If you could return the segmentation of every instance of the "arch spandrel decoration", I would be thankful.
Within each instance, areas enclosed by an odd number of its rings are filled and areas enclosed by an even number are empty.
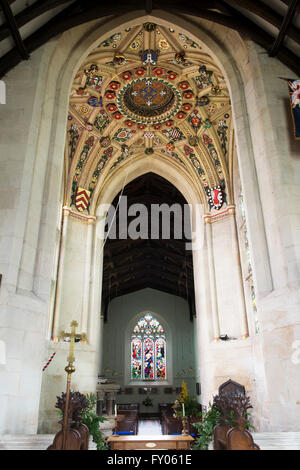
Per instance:
[[[218,210],[224,202],[231,203],[231,187],[228,167],[231,156],[232,126],[231,108],[229,94],[224,77],[203,44],[194,41],[180,31],[151,23],[147,23],[122,30],[103,41],[92,51],[76,74],[71,90],[68,120],[66,162],[68,170],[67,204],[75,206],[78,211],[89,211],[93,199],[97,200],[97,193],[108,176],[138,158],[162,158],[188,173],[199,186],[207,208]],[[220,204],[219,191],[222,195]]]

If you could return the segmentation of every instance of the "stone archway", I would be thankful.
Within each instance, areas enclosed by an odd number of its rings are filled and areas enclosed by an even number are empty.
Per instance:
[[[113,101],[120,86],[120,79],[124,82],[132,77],[133,72],[123,70],[113,81],[110,74],[106,80],[103,95],[106,108],[112,115],[112,120],[109,125],[113,130],[109,138],[104,132],[98,143],[93,132],[97,117],[93,110],[91,115],[86,109],[86,118],[81,135],[75,135],[79,143],[74,156],[71,149],[71,162],[66,176],[65,203],[68,207],[64,209],[68,226],[61,252],[61,267],[57,284],[59,293],[63,292],[63,296],[56,296],[56,309],[54,323],[53,337],[55,341],[58,330],[71,318],[63,312],[67,311],[78,317],[83,329],[88,331],[90,343],[80,355],[89,357],[91,371],[86,382],[77,374],[77,384],[82,388],[94,382],[99,344],[95,333],[101,326],[99,316],[101,301],[101,250],[97,248],[102,237],[104,219],[93,215],[103,202],[111,202],[113,195],[121,189],[125,174],[129,173],[129,181],[150,170],[156,172],[170,181],[181,190],[194,209],[201,206],[200,214],[204,215],[203,210],[209,211],[206,189],[222,183],[226,187],[227,201],[221,214],[221,219],[228,218],[229,222],[225,222],[225,231],[230,239],[234,239],[230,177],[222,150],[226,146],[224,138],[222,145],[216,138],[217,132],[210,121],[206,118],[204,129],[211,129],[198,138],[190,139],[182,146],[179,156],[173,152],[175,142],[167,143],[162,141],[156,150],[148,146],[143,153],[140,148],[135,156],[128,159],[129,150],[125,156],[123,146],[116,145],[117,154],[111,159],[113,150],[112,139],[116,142],[136,137],[125,128],[114,125],[113,119],[122,119],[122,115]],[[207,225],[206,233],[204,237],[203,220],[197,219],[197,225],[201,232],[200,249],[194,251],[194,257],[198,257],[194,265],[196,284],[196,300],[198,315],[198,328],[205,317],[205,342],[206,347],[220,336],[220,320],[218,310],[223,301],[217,294],[216,278],[211,225]],[[197,116],[194,106],[208,105],[207,98],[204,93],[192,104],[188,103],[195,95],[194,84],[188,81],[188,77],[177,67],[177,72],[167,71],[165,64],[163,68],[155,68],[153,73],[166,75],[166,81],[160,81],[156,78],[151,79],[166,88],[163,93],[173,93],[175,112],[171,101],[171,116],[164,109],[162,122],[167,126],[169,122],[176,135],[173,140],[187,139],[185,128],[176,127],[172,120],[174,111],[177,119],[176,125],[181,126],[179,119],[189,118],[191,110]],[[88,95],[88,104],[92,107],[102,106],[102,101],[97,94],[97,84],[104,80],[93,72],[99,68],[96,64],[88,65],[88,57],[83,66],[75,77],[71,92],[71,104],[75,110],[69,109],[69,119],[73,122],[84,106],[85,98],[81,101],[81,95],[85,96],[85,89],[93,88],[95,96]],[[232,269],[235,288],[231,286],[223,293],[223,297],[228,303],[228,293],[232,289],[238,292],[235,308],[238,312],[236,322],[233,317],[233,312],[222,313],[223,327],[239,338],[248,336],[247,321],[243,297],[244,293],[239,276],[238,261],[231,265],[230,259],[224,269]],[[147,125],[156,130],[161,130],[161,124],[156,120],[143,122],[144,115],[136,117],[132,110],[133,102],[125,111],[122,97],[118,96],[118,106],[126,116],[129,129],[136,124],[139,130],[144,129]],[[209,397],[213,390],[214,376],[210,373],[204,376],[203,395]],[[205,84],[210,90],[213,86],[210,77],[216,73],[221,83],[225,82],[217,68],[206,75],[206,65],[202,71],[206,80]],[[77,206],[75,198],[79,191],[86,196],[87,205]],[[201,128],[203,116],[201,114],[196,125],[191,117],[191,126],[194,131]],[[215,208],[215,214],[207,215],[207,221],[219,218],[218,211],[222,204]],[[103,61],[103,53],[93,50],[90,54],[96,62],[96,55]],[[135,68],[134,73],[146,74],[146,67]],[[87,228],[76,226],[78,219],[87,223]],[[167,84],[174,79],[181,91]],[[146,85],[141,79],[135,79],[132,83]],[[122,94],[127,93],[128,85],[123,83]],[[172,157],[163,154],[165,144]],[[199,355],[203,354],[203,347],[198,340]],[[110,121],[105,110],[100,118]],[[220,86],[214,85],[217,94],[222,95]],[[77,294],[75,306],[72,294],[75,288]],[[71,281],[70,274],[79,273],[76,279]],[[235,240],[234,257],[238,252],[238,247]],[[74,134],[74,128],[72,124],[67,131]],[[92,224],[97,218],[95,234]],[[106,127],[107,123],[101,121],[101,129]],[[204,272],[209,269],[209,281]],[[120,138],[120,131],[127,135]],[[124,56],[116,58],[124,62]],[[68,169],[68,153],[67,153],[66,169]],[[217,356],[214,360],[220,364],[220,360]],[[226,96],[226,85],[222,84]],[[147,132],[153,136],[149,140],[153,139],[154,132]],[[214,133],[214,140],[208,136]],[[152,151],[153,155],[147,153],[147,149]],[[182,101],[182,109],[177,108]],[[230,323],[231,315],[234,328]],[[192,146],[201,148],[193,150]],[[137,59],[132,56],[131,62]],[[174,97],[177,92],[177,103]],[[219,244],[222,251],[222,240]],[[166,61],[170,60],[167,53]],[[234,365],[229,369],[234,371]],[[100,160],[97,152],[101,153]]]
[[[90,340],[90,345],[86,346],[79,352],[81,360],[89,361],[91,370],[88,380],[86,372],[83,382],[78,370],[76,385],[82,389],[86,387],[91,388],[96,379],[97,357],[99,346],[95,332],[101,327],[101,322],[97,312],[100,312],[100,283],[101,261],[98,257],[96,246],[99,234],[103,229],[103,221],[97,222],[96,235],[93,243],[93,213],[98,205],[102,202],[111,200],[114,193],[119,190],[123,180],[122,176],[128,165],[130,176],[130,180],[137,176],[151,170],[165,177],[181,190],[188,200],[195,207],[200,203],[203,208],[205,194],[195,182],[195,178],[189,176],[187,171],[181,168],[178,162],[167,162],[160,153],[154,159],[149,156],[137,156],[135,160],[121,165],[112,176],[108,176],[105,180],[100,177],[95,188],[95,194],[99,193],[99,196],[94,198],[90,206],[91,216],[77,216],[89,224],[86,229],[81,227],[79,231],[72,226],[77,214],[73,211],[65,208],[65,213],[68,221],[68,231],[62,247],[69,245],[75,249],[75,240],[77,240],[77,259],[66,259],[65,255],[61,256],[63,272],[59,272],[59,286],[60,292],[65,291],[66,301],[56,298],[59,317],[56,312],[55,322],[56,328],[53,334],[55,340],[59,325],[66,324],[69,315],[61,314],[64,310],[76,315],[72,306],[72,287],[62,289],[61,284],[66,274],[71,269],[80,273],[82,262],[86,264],[82,272],[84,277],[82,294],[77,287],[78,298],[75,302],[83,305],[82,313],[79,319],[84,329],[87,329]],[[212,331],[207,336],[208,341],[220,334],[218,330],[217,307],[215,309],[213,323],[209,313],[212,291],[205,275],[205,255],[200,256],[195,253],[194,257],[199,257],[194,264],[195,268],[195,278],[198,287],[196,297],[197,311],[208,312],[202,317],[207,319],[206,331]],[[65,192],[65,204],[69,204],[71,181],[70,176],[66,175],[65,180],[67,184]],[[211,394],[212,389],[210,384],[207,389],[207,395]],[[200,356],[203,352],[198,341],[199,347],[198,355]],[[76,171],[76,162],[70,168]],[[97,257],[92,263],[93,253]],[[91,284],[90,280],[91,273],[94,280]],[[206,298],[206,304],[203,303],[203,298]],[[214,282],[211,277],[210,284]],[[197,324],[200,325],[200,317]],[[200,233],[203,235],[203,228]],[[202,295],[206,291],[206,296]]]
[[[257,54],[258,48],[245,42],[236,34],[220,26],[203,21],[197,25],[188,19],[182,19],[170,14],[164,19],[159,11],[150,16],[141,16],[140,12],[100,24],[96,21],[79,27],[54,40],[32,56],[32,62],[36,75],[29,84],[24,77],[23,87],[27,85],[31,91],[25,99],[32,101],[32,119],[29,128],[25,132],[28,144],[24,158],[24,174],[20,183],[21,202],[18,206],[19,219],[15,231],[11,237],[14,241],[12,255],[14,260],[5,280],[5,294],[10,300],[5,307],[11,318],[16,314],[14,309],[16,304],[22,318],[26,318],[26,327],[18,328],[27,333],[28,327],[28,312],[43,315],[43,321],[39,319],[38,327],[30,327],[29,335],[33,334],[36,353],[40,356],[29,365],[27,377],[32,383],[30,390],[31,410],[24,410],[22,405],[22,394],[16,398],[12,396],[7,411],[11,416],[18,409],[21,417],[17,426],[10,428],[10,419],[4,426],[4,430],[29,429],[33,433],[36,427],[41,378],[40,357],[57,347],[64,358],[64,348],[50,341],[50,319],[46,342],[45,335],[47,317],[51,318],[53,294],[51,290],[56,278],[56,269],[49,260],[53,260],[59,231],[57,212],[64,199],[61,194],[68,94],[73,76],[87,54],[92,50],[99,38],[103,41],[110,31],[117,32],[121,23],[132,24],[143,21],[169,22],[170,26],[179,27],[193,39],[205,42],[225,75],[231,95],[239,163],[245,193],[251,244],[257,248],[253,253],[253,263],[258,293],[263,297],[270,293],[273,287],[284,289],[276,294],[282,299],[275,305],[270,296],[261,303],[268,319],[272,317],[274,305],[279,318],[283,309],[285,313],[284,328],[292,326],[292,307],[286,307],[285,300],[288,296],[294,306],[298,303],[286,288],[286,279],[296,278],[296,269],[287,258],[288,223],[280,225],[281,216],[286,216],[285,210],[288,206],[291,213],[293,205],[289,206],[287,196],[283,194],[287,187],[282,183],[280,167],[283,163],[279,155],[285,143],[282,159],[287,155],[288,139],[285,134],[277,149],[275,134],[282,134],[274,112],[272,117],[267,107],[272,106],[271,90],[266,87],[272,71],[267,59],[263,65]],[[277,376],[273,369],[269,368],[267,379],[263,368],[257,371],[260,384],[259,398],[262,403],[267,393],[271,393],[272,416],[276,416],[275,427],[282,427],[283,403],[277,405],[275,393],[270,386]],[[55,391],[45,384],[43,388],[43,399],[51,408]],[[210,292],[203,291],[200,308],[204,312],[210,309]],[[28,340],[22,351],[21,362],[33,353]],[[209,261],[204,261],[199,257],[197,264],[201,265],[201,276],[198,281],[207,276],[206,266]],[[214,361],[204,363],[203,374],[214,374]],[[268,363],[272,363],[272,355],[264,346],[262,338],[259,343]],[[292,176],[296,165],[294,160],[284,177],[286,182]],[[275,327],[268,322],[266,338],[268,343]],[[251,364],[247,363],[244,372],[245,376],[251,375],[253,371]],[[270,412],[266,407],[263,418],[269,427]],[[209,320],[203,318],[202,332],[209,330]],[[94,381],[87,380],[83,387],[92,390]],[[88,363],[89,351],[82,346],[83,356]],[[202,355],[207,343],[207,338],[202,336]],[[207,392],[206,401],[216,385],[212,383]],[[292,417],[295,410],[294,404],[287,403]],[[11,151],[19,155],[19,148],[12,143]],[[277,74],[289,73],[282,65]],[[279,96],[284,97],[283,87],[279,83]],[[263,197],[264,191],[271,195],[268,202]],[[24,63],[15,70],[23,72]],[[48,418],[47,413],[41,415],[41,421]],[[298,252],[294,247],[295,257],[289,257],[297,260]],[[232,47],[235,40],[239,47]],[[288,369],[292,375],[292,366]],[[92,354],[97,354],[94,347]],[[270,172],[270,161],[273,167]]]

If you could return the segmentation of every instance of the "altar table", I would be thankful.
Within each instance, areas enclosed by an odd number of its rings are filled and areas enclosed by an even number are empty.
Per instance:
[[[106,442],[111,443],[111,449],[114,450],[183,450],[189,450],[192,442],[194,440],[192,436],[188,435],[155,435],[141,436],[137,435],[131,436],[124,436],[121,435],[117,436],[110,436]]]

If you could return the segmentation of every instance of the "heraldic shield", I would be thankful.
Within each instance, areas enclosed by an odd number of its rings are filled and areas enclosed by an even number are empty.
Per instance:
[[[81,212],[87,209],[90,199],[90,191],[87,190],[79,187],[76,194],[75,201],[75,206],[77,210]]]
[[[216,186],[218,187],[211,188],[209,191],[209,196],[208,201],[210,205],[211,208],[216,209],[220,209],[223,203],[223,195],[222,190],[220,186]]]

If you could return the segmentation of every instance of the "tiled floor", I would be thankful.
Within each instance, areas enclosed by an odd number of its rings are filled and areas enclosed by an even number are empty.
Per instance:
[[[161,425],[160,424],[159,420],[147,419],[149,420],[139,420],[139,426],[138,435],[162,435]]]

